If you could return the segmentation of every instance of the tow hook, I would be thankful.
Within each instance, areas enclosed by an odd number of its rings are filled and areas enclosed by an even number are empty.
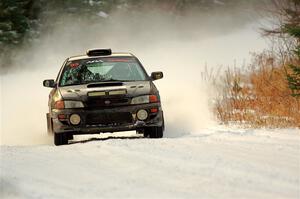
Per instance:
[[[142,127],[146,125],[147,124],[143,121],[136,121],[134,125],[136,127]]]

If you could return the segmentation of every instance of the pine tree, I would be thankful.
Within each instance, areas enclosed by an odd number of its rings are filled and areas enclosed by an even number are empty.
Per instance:
[[[278,27],[277,24],[275,29],[265,30],[266,35],[274,35],[279,37],[284,43],[288,38],[288,40],[293,39],[294,50],[286,49],[288,53],[292,59],[290,59],[290,63],[285,71],[286,72],[286,76],[288,87],[291,91],[291,95],[300,99],[300,0],[272,0],[275,11],[273,12],[275,17],[277,17],[280,24]]]
[[[291,72],[287,74],[287,79],[289,86],[289,87],[292,91],[292,96],[296,97],[300,97],[300,67],[299,63],[300,57],[300,47],[299,45],[295,51],[295,53],[297,57],[298,61],[298,65],[292,64],[288,66],[291,68]]]
[[[36,10],[33,9],[35,4],[33,0],[1,0],[0,5],[0,43],[5,44],[18,44],[23,41],[24,36],[30,28],[30,20],[31,20],[37,17]]]
[[[296,42],[296,46],[294,52],[295,56],[295,60],[294,63],[296,64],[290,64],[289,67],[291,70],[287,75],[287,79],[289,87],[290,88],[292,92],[292,96],[296,97],[300,97],[300,0],[290,0],[290,3],[294,6],[289,8],[292,8],[290,9],[286,9],[285,11],[288,15],[287,21],[283,24],[282,31],[284,33],[286,33],[294,38]]]

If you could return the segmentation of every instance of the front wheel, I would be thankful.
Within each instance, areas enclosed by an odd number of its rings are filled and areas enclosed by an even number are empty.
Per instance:
[[[163,126],[159,126],[155,127],[147,127],[144,131],[144,137],[148,137],[149,136],[151,138],[161,138],[163,137],[163,133],[164,129]]]
[[[56,146],[68,144],[68,135],[65,133],[54,133],[54,143]]]

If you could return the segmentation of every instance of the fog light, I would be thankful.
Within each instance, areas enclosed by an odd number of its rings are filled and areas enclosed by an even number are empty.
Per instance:
[[[146,110],[142,109],[138,111],[137,114],[137,118],[140,120],[146,120],[148,116],[148,112]]]
[[[72,114],[70,117],[70,123],[73,125],[78,125],[80,123],[81,119],[79,115],[77,114]]]

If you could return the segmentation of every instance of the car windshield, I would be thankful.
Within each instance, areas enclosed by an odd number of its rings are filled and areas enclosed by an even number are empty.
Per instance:
[[[109,58],[100,58],[77,60],[67,62],[65,66],[61,75],[60,82],[60,86],[65,86],[82,84],[86,84],[95,82],[114,81],[142,81],[146,80],[146,75],[144,71],[140,65],[135,58],[129,57],[113,57]]]

